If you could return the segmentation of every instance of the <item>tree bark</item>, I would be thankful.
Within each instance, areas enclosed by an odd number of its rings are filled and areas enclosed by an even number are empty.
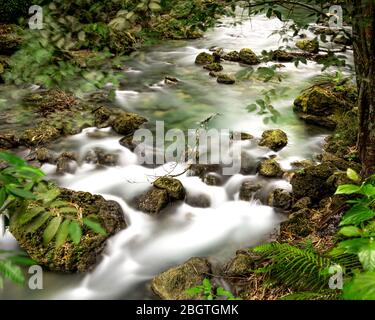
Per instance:
[[[363,168],[361,174],[364,179],[375,173],[375,0],[351,0],[350,2],[353,8],[352,20],[353,28],[353,45],[356,73],[359,96],[358,100],[359,120],[359,132],[357,144],[360,158]]]

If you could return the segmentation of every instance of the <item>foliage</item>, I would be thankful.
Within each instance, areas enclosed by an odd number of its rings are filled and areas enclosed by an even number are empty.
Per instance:
[[[0,22],[12,23],[17,22],[18,18],[24,15],[26,15],[29,7],[33,2],[32,0],[0,0]]]
[[[226,290],[221,287],[216,288],[216,292],[214,293],[213,285],[212,284],[210,280],[206,278],[206,279],[203,280],[202,285],[187,289],[186,292],[191,295],[203,295],[203,300],[217,300],[221,298],[226,298],[226,300],[241,300],[240,298],[236,298],[232,293]]]

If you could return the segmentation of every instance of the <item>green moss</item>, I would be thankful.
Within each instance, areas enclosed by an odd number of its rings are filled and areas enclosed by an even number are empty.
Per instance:
[[[258,167],[258,173],[263,176],[268,177],[280,177],[283,175],[283,171],[281,168],[281,167],[278,162],[274,159],[268,159],[261,162]]]
[[[223,69],[222,65],[218,63],[210,63],[212,64],[205,65],[203,68],[209,71],[218,72],[222,71]]]
[[[238,51],[233,51],[229,52],[223,56],[223,59],[226,60],[235,62],[239,62],[240,60],[240,55]]]
[[[127,135],[133,134],[140,126],[146,122],[147,122],[147,119],[137,114],[133,113],[123,113],[116,117],[112,123],[112,128],[113,126],[114,131],[120,134]]]
[[[204,52],[203,52],[199,54],[198,55],[196,58],[195,63],[201,65],[207,65],[213,63],[214,63],[214,58],[211,54]]]
[[[319,51],[319,43],[316,39],[312,40],[306,39],[300,39],[302,40],[298,40],[296,43],[297,48],[310,53],[318,53]]]
[[[217,75],[217,82],[223,84],[234,84],[236,81],[235,77],[231,75],[227,74],[220,73],[218,74]]]
[[[253,65],[261,63],[260,62],[260,61],[256,55],[251,49],[245,48],[241,50],[239,54],[240,61],[245,64]]]
[[[173,199],[178,200],[182,200],[184,199],[186,194],[184,188],[182,184],[179,180],[173,178],[167,177],[161,177],[156,180],[153,182],[154,187],[164,190],[166,190],[169,196]]]
[[[265,146],[269,148],[274,151],[278,151],[285,147],[286,146],[288,142],[288,138],[286,134],[286,133],[279,129],[274,129],[276,130],[268,130],[263,133],[261,141],[259,143],[260,146]]]

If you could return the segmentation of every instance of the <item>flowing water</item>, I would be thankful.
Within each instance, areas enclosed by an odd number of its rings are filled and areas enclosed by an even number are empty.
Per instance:
[[[154,177],[164,175],[170,171],[171,163],[154,169],[140,165],[137,155],[119,144],[120,137],[108,129],[88,128],[78,135],[68,138],[53,147],[58,151],[76,151],[82,156],[94,148],[99,147],[119,155],[119,164],[113,167],[99,168],[92,164],[80,162],[73,174],[55,175],[55,165],[44,165],[43,170],[61,186],[102,195],[107,199],[117,201],[123,209],[129,227],[109,240],[101,261],[93,271],[86,275],[61,275],[48,272],[44,273],[44,290],[35,291],[6,284],[6,288],[0,295],[4,299],[48,299],[136,299],[154,298],[148,286],[153,276],[194,256],[208,256],[214,265],[220,265],[234,255],[235,251],[267,241],[285,217],[275,210],[256,201],[248,202],[238,200],[239,187],[244,180],[251,179],[265,183],[262,193],[266,194],[275,187],[291,189],[287,180],[275,179],[263,180],[252,172],[248,175],[237,174],[226,179],[218,186],[209,186],[196,177],[184,174],[179,177],[187,191],[188,197],[204,196],[210,199],[210,208],[195,208],[185,203],[176,203],[160,216],[151,216],[138,211],[131,205],[134,198],[148,190]],[[197,54],[212,47],[221,47],[227,50],[238,50],[245,47],[252,48],[258,55],[263,50],[277,49],[281,45],[279,36],[270,34],[282,26],[280,21],[258,16],[250,20],[244,18],[243,24],[234,24],[234,18],[226,18],[215,28],[207,32],[203,39],[187,41],[171,41],[136,52],[127,62],[126,79],[121,89],[116,92],[116,104],[125,110],[137,112],[149,118],[151,130],[156,120],[164,120],[166,129],[175,128],[184,130],[197,128],[197,123],[216,113],[221,113],[210,123],[211,127],[247,132],[255,136],[256,140],[240,142],[243,152],[255,165],[260,159],[275,154],[266,148],[258,147],[256,141],[267,128],[282,128],[288,135],[289,141],[288,146],[278,153],[278,158],[284,169],[289,169],[292,162],[308,158],[319,152],[326,132],[308,127],[297,119],[292,110],[293,100],[303,88],[307,86],[310,78],[321,73],[321,66],[311,61],[297,68],[290,62],[278,71],[284,77],[283,82],[241,81],[233,85],[221,85],[205,71],[193,63]],[[284,87],[283,93],[273,99],[272,103],[281,114],[276,123],[265,124],[261,115],[247,112],[246,106],[262,96],[261,91]],[[231,62],[223,62],[224,71],[231,73],[243,72],[247,67]],[[1,248],[16,248],[16,241],[8,234],[0,243]],[[165,85],[163,80],[166,75],[178,78],[180,82],[176,86]],[[173,173],[183,172],[184,167],[180,165],[173,169]],[[350,63],[352,58],[350,51],[347,55]]]

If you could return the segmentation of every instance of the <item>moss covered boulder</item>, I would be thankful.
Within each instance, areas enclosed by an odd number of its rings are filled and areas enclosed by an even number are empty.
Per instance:
[[[61,247],[57,248],[54,240],[46,244],[43,240],[43,234],[46,227],[56,214],[66,219],[72,219],[73,212],[65,213],[46,207],[49,213],[43,224],[36,230],[31,227],[36,224],[35,218],[25,225],[21,223],[22,216],[28,212],[33,212],[40,204],[30,200],[25,206],[12,209],[16,211],[10,222],[10,231],[16,239],[18,243],[30,256],[34,260],[40,265],[52,271],[69,272],[85,272],[91,269],[97,262],[108,238],[126,227],[123,212],[119,204],[113,201],[106,201],[103,197],[85,192],[76,192],[65,189],[59,189],[60,194],[54,201],[63,201],[69,203],[77,209],[74,218],[77,219],[94,216],[97,221],[105,230],[107,234],[103,235],[95,232],[82,225],[82,236],[79,244],[74,244],[69,237]],[[43,195],[43,197],[50,195],[55,189],[50,187]]]
[[[230,85],[235,83],[236,81],[235,77],[231,75],[227,74],[226,74],[221,73],[217,75],[217,82],[221,84],[226,84]]]
[[[291,194],[287,191],[282,189],[277,188],[270,193],[268,197],[268,204],[273,207],[278,208],[285,210],[289,210],[291,208],[293,199]]]
[[[151,288],[156,295],[162,299],[167,300],[182,300],[203,299],[202,295],[191,295],[185,292],[188,289],[201,285],[204,279],[209,277],[211,273],[211,266],[207,259],[203,258],[191,258],[186,262],[176,267],[170,269],[156,276],[151,283]]]
[[[204,66],[203,68],[209,71],[218,72],[219,72],[223,70],[223,66],[220,64],[216,62],[214,63],[212,63]]]
[[[42,125],[35,128],[25,130],[21,136],[20,136],[19,140],[21,144],[30,147],[35,147],[48,144],[57,139],[61,136],[61,132],[56,128],[52,126],[46,125]]]
[[[21,35],[21,32],[17,26],[11,25],[0,24],[0,54],[9,55],[13,54],[20,46],[22,42],[23,38]]]
[[[229,61],[235,62],[239,62],[241,60],[240,55],[238,51],[233,51],[229,52],[223,56],[223,59]]]
[[[253,271],[256,265],[257,258],[250,254],[250,252],[244,250],[240,250],[236,252],[236,256],[225,266],[224,271],[225,275],[232,277],[242,277],[250,275]]]
[[[205,52],[203,52],[199,54],[198,55],[196,58],[195,63],[199,65],[205,65],[210,64],[215,62],[214,59],[213,55],[210,54]]]
[[[268,159],[260,162],[257,169],[258,173],[262,176],[272,178],[281,177],[284,173],[279,163],[274,159]]]
[[[177,179],[176,179],[169,177],[161,177],[156,180],[155,180],[153,184],[155,188],[159,189],[164,190],[167,192],[169,197],[174,200],[184,200],[186,195],[185,189],[184,188],[181,182]]]
[[[259,190],[262,189],[262,185],[251,180],[247,180],[249,181],[245,181],[241,184],[239,194],[239,199],[245,201],[250,201],[254,199],[254,197]]]
[[[137,130],[139,129],[141,125],[147,122],[147,119],[137,114],[133,113],[122,113],[113,120],[112,125],[113,128],[115,132],[124,135],[128,135],[132,134]]]
[[[251,65],[255,65],[260,63],[260,60],[252,50],[247,48],[243,48],[239,53],[240,62],[246,64]]]
[[[288,139],[287,134],[283,131],[279,129],[274,129],[276,130],[268,130],[264,132],[263,131],[262,137],[259,143],[260,146],[264,146],[269,148],[274,151],[278,151],[285,147],[288,143]]]
[[[296,42],[296,47],[302,50],[310,53],[317,54],[319,51],[319,44],[318,40],[314,39],[301,39]]]
[[[170,200],[167,191],[162,189],[152,188],[152,189],[137,199],[137,208],[143,212],[151,214],[156,214],[160,213],[163,209],[167,207],[170,202]]]
[[[295,237],[301,237],[303,238],[309,235],[313,230],[311,219],[312,215],[309,209],[305,208],[293,213],[289,216],[289,220],[281,223],[280,228],[280,232],[281,238],[285,234],[289,239],[291,234]]]
[[[346,85],[338,87],[328,86],[320,86],[316,85],[309,89],[302,92],[302,93],[294,102],[294,110],[300,118],[306,122],[331,129],[335,129],[341,118],[343,117],[344,113],[349,111],[354,107],[356,98],[356,89],[351,85]]]
[[[272,52],[272,59],[273,61],[282,62],[290,62],[294,59],[294,55],[284,50],[276,50]]]

